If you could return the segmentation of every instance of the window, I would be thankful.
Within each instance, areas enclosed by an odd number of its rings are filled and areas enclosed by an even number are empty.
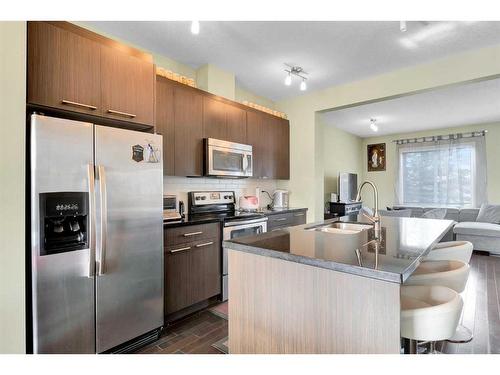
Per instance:
[[[398,146],[399,160],[399,174],[397,190],[399,203],[404,205],[425,206],[460,207],[474,207],[482,202],[483,197],[478,196],[478,190],[482,193],[485,189],[477,188],[476,143],[472,141],[467,142],[464,138],[463,142],[451,141]],[[485,173],[486,169],[484,165],[479,167]]]

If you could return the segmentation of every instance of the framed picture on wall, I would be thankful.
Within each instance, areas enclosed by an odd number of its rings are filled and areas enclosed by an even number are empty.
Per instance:
[[[380,171],[386,171],[386,143],[380,143],[378,144],[373,144],[367,145],[367,163],[369,172]]]

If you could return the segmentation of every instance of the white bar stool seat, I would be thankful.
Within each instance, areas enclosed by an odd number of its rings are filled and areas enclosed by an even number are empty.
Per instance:
[[[445,286],[452,289],[458,293],[463,293],[469,276],[470,266],[465,262],[458,260],[444,260],[428,261],[426,260],[420,264],[413,274],[406,280],[405,285],[438,285]],[[462,325],[458,325],[455,334],[446,340],[456,343],[463,343],[470,342],[473,338],[473,334],[470,329]],[[464,245],[460,251],[463,258],[466,249],[468,251],[469,245]],[[441,250],[432,250],[436,252]]]
[[[429,253],[425,258],[425,261],[450,260],[457,260],[469,264],[472,255],[473,249],[473,243],[466,241],[450,241],[448,242],[442,242],[437,244]]]
[[[409,278],[405,281],[404,285],[439,285],[448,287],[459,293],[461,293],[465,288],[469,273],[470,268],[468,264],[461,261],[453,260],[442,260],[438,261],[425,261],[421,263]]]
[[[401,286],[401,316],[400,320],[401,332],[401,336],[407,339],[413,340],[434,342],[448,339],[454,335],[459,321],[463,306],[463,302],[461,297],[458,293],[451,289],[443,286]]]

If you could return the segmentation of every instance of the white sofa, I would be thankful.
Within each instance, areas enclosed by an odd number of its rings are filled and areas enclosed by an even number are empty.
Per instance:
[[[479,213],[479,208],[472,209],[468,209],[447,208],[445,219],[453,220],[457,222],[453,229],[444,236],[442,241],[449,241],[453,239],[461,241],[470,241],[474,246],[474,250],[485,251],[495,255],[500,255],[500,225],[484,222],[477,222],[476,220]],[[436,207],[419,207],[395,206],[394,209],[412,209],[411,217],[421,217],[426,212]]]

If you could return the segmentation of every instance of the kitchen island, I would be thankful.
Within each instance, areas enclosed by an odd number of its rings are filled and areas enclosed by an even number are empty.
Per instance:
[[[380,234],[376,234],[373,228],[362,216],[325,221],[321,223],[309,224],[223,242],[229,253],[229,353],[400,353],[400,287],[418,266],[422,259],[453,225],[454,221],[411,218],[382,217]]]

